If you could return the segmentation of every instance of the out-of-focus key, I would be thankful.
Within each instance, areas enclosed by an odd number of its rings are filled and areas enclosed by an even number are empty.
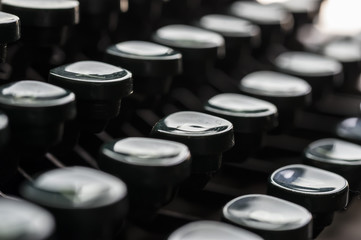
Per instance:
[[[56,231],[57,238],[62,239],[105,239],[112,239],[119,227],[127,211],[127,189],[125,184],[120,180],[110,175],[100,171],[88,168],[80,167],[69,167],[65,168],[52,170],[39,175],[31,182],[27,182],[21,187],[20,192],[23,197],[47,209],[54,215],[57,226]]]
[[[246,229],[258,234],[268,240],[287,240],[291,239],[298,240],[308,240],[312,238],[312,217],[311,213],[301,206],[295,204],[281,199],[270,196],[257,194],[252,194],[239,197],[232,200],[225,205],[223,209],[223,219],[227,222]]]

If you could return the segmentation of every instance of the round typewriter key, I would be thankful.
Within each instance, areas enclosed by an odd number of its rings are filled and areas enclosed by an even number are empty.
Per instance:
[[[255,194],[253,195],[247,195],[236,198],[226,204],[223,209],[223,219],[228,222],[256,233],[268,240],[287,240],[291,239],[298,240],[308,240],[312,238],[312,214],[304,208],[298,205],[275,197],[264,195]]]
[[[322,52],[324,55],[334,59],[342,63],[344,75],[344,81],[342,87],[346,90],[355,92],[358,88],[359,77],[361,70],[360,63],[361,65],[361,45],[357,41],[348,39],[343,39],[341,40],[336,40],[329,43],[323,48]]]
[[[173,199],[181,182],[188,178],[190,174],[190,154],[188,148],[184,145],[180,143],[164,140],[132,137],[120,140],[116,140],[103,145],[100,150],[100,157],[98,162],[101,169],[118,177],[124,181],[128,186],[130,203],[130,211],[133,218],[140,220],[146,220],[147,216],[151,217],[156,210]]]
[[[185,75],[183,84],[185,84],[191,88],[196,88],[207,80],[204,76],[205,74],[214,63],[217,58],[224,55],[224,40],[222,36],[214,32],[195,27],[184,25],[169,25],[158,29],[153,36],[154,41],[160,44],[165,45],[180,51],[183,57],[183,74]]]
[[[4,62],[6,57],[6,53],[7,43],[13,42],[19,39],[20,37],[20,23],[19,17],[18,17],[14,15],[3,12],[0,12],[0,34],[1,32],[0,41],[0,59],[3,63]]]
[[[79,20],[79,14],[78,9],[79,5],[78,1],[68,0],[49,1],[45,0],[3,0],[3,11],[14,14],[20,18],[22,27],[21,29],[22,37],[28,42],[35,44],[52,43],[61,41],[66,30],[66,27],[77,24]]]
[[[263,48],[270,43],[283,41],[280,38],[283,34],[291,30],[293,26],[293,16],[282,7],[275,5],[264,5],[256,2],[248,1],[237,1],[230,5],[229,13],[234,16],[250,21],[260,26],[262,34],[262,42]]]
[[[341,85],[343,80],[342,77],[342,65],[337,61],[327,57],[310,53],[302,52],[284,52],[275,58],[274,63],[277,68],[281,71],[301,78],[307,81],[311,85],[312,89],[312,94],[313,100],[319,100],[323,95],[329,91],[331,91],[334,86],[336,87]]]
[[[255,47],[259,44],[260,37],[261,35],[259,27],[246,20],[230,16],[217,14],[210,14],[202,17],[197,23],[198,26],[205,29],[216,32],[221,35],[222,35],[225,40],[226,53],[225,58],[223,61],[222,67],[226,68],[230,68],[229,64],[236,68],[238,61],[242,54],[249,54],[252,52],[249,50]]]
[[[202,188],[209,179],[210,176],[220,168],[222,156],[222,152],[230,149],[234,144],[233,128],[232,123],[224,119],[203,113],[188,111],[184,111],[182,112],[177,112],[166,117],[157,122],[153,128],[151,134],[151,136],[183,143],[188,146],[192,156],[192,164],[191,168],[194,179],[200,177],[200,181],[194,180],[189,180],[192,186],[194,183],[195,189]]]
[[[77,100],[78,117],[83,131],[99,132],[103,130],[106,125],[108,120],[114,118],[118,115],[122,98],[131,94],[133,90],[132,87],[132,74],[128,71],[122,68],[100,62],[92,61],[82,61],[58,67],[51,70],[48,79],[50,83],[69,89],[75,93]]]
[[[21,195],[25,198],[47,209],[54,215],[57,227],[56,234],[59,239],[112,239],[114,233],[124,217],[127,209],[127,203],[126,199],[127,193],[127,189],[124,183],[120,180],[106,173],[93,169],[82,167],[69,167],[67,168],[57,169],[46,172],[36,177],[34,181],[25,183],[20,190]]]
[[[314,236],[316,236],[322,231],[325,226],[329,225],[332,221],[334,211],[341,210],[345,208],[348,202],[348,194],[349,188],[347,180],[337,174],[317,168],[300,164],[298,165],[289,165],[274,171],[270,177],[268,185],[268,193],[271,195],[282,198],[300,205],[306,208],[313,214],[314,220]]]
[[[342,121],[337,125],[336,130],[336,135],[339,137],[349,141],[354,142],[358,144],[361,143],[361,122],[360,118],[347,118]]]
[[[295,25],[294,29],[296,30],[301,26],[307,23],[311,23],[318,12],[321,4],[322,0],[285,0],[287,1],[282,1],[276,2],[279,4],[287,10],[292,13],[293,17],[294,17]]]
[[[244,93],[270,102],[276,105],[279,112],[280,128],[286,128],[292,125],[295,115],[296,110],[301,108],[310,102],[311,87],[307,82],[299,78],[285,74],[269,71],[258,71],[247,75],[240,81],[239,88]]]
[[[235,142],[235,146],[229,151],[225,153],[224,159],[238,161],[243,160],[254,150],[261,144],[263,133],[277,126],[277,109],[275,105],[265,101],[251,97],[239,94],[224,93],[215,96],[208,100],[204,108],[209,113],[228,120],[233,124]]]
[[[18,146],[28,146],[31,148],[36,147],[45,147],[50,146],[58,142],[62,135],[62,131],[64,122],[75,117],[75,95],[72,93],[59,87],[46,83],[35,81],[20,81],[5,85],[0,86],[0,108],[6,113],[9,118],[9,123],[11,132],[12,142]]]
[[[13,240],[51,240],[55,227],[55,223],[53,217],[45,210],[39,207],[25,201],[16,199],[17,200],[0,199],[0,213],[3,220],[0,223],[0,239]]]
[[[109,47],[106,51],[106,61],[114,65],[124,67],[133,73],[136,80],[135,85],[135,92],[140,92],[147,95],[162,94],[168,92],[171,82],[171,77],[181,73],[182,69],[182,55],[178,52],[165,46],[149,42],[141,41],[125,41]]]
[[[334,172],[342,176],[348,180],[351,190],[357,188],[360,182],[360,178],[359,173],[361,169],[361,146],[356,144],[351,143],[343,140],[335,139],[329,138],[331,139],[321,139],[311,143],[307,147],[304,152],[304,162],[307,164],[333,172]]]
[[[255,234],[237,227],[224,223],[212,221],[196,221],[185,225],[179,228],[172,233],[167,239],[170,240],[210,240],[208,239],[217,240],[225,240],[223,239],[232,240],[260,240],[264,239]]]
[[[203,54],[207,56],[214,57],[218,54],[223,53],[224,43],[224,39],[219,34],[199,28],[185,25],[168,25],[157,30],[153,37],[155,41],[161,44],[173,47],[177,49],[182,49],[181,52],[186,51],[192,52],[191,49],[199,54]]]

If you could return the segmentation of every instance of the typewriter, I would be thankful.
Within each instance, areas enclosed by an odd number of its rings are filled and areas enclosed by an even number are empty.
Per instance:
[[[357,1],[317,0],[253,1],[215,0],[2,0],[0,16],[0,152],[0,239],[13,240],[77,239],[98,240],[149,240],[240,239],[348,240],[361,239],[361,206],[360,197],[361,145],[360,95],[361,29],[342,22],[357,11]],[[337,30],[327,29],[327,20],[339,23]]]

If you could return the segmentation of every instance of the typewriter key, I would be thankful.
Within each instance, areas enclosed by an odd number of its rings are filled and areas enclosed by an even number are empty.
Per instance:
[[[79,14],[78,9],[79,5],[78,1],[68,0],[51,1],[41,0],[3,0],[3,11],[14,14],[21,19],[21,32],[22,38],[26,42],[38,45],[58,43],[62,41],[67,30],[67,27],[77,24],[79,20]]]
[[[317,14],[319,10],[322,0],[285,0],[287,1],[282,1],[276,2],[279,4],[287,10],[292,13],[295,22],[294,25],[295,25],[294,29],[296,30],[301,26],[308,23],[312,23],[313,20]]]
[[[156,123],[151,132],[151,136],[154,137],[180,142],[188,146],[191,153],[192,159],[191,171],[192,175],[186,186],[190,189],[198,189],[203,188],[213,174],[220,168],[222,157],[222,152],[229,150],[234,144],[233,128],[232,123],[224,119],[203,113],[188,111],[183,111],[169,115]]]
[[[172,233],[167,239],[170,240],[210,240],[208,239],[217,240],[225,240],[223,239],[232,240],[260,240],[264,239],[255,234],[237,227],[224,223],[212,221],[197,221],[190,223],[179,228]]]
[[[256,2],[248,1],[237,1],[230,5],[229,13],[234,16],[250,21],[260,26],[261,30],[261,35],[262,41],[261,46],[261,50],[265,50],[268,45],[274,43],[278,43],[282,42],[285,34],[286,33],[293,29],[293,19],[292,15],[283,8],[277,5],[264,5]]]
[[[249,57],[251,53],[251,49],[255,47],[259,44],[261,33],[259,27],[246,20],[230,16],[225,15],[213,14],[202,16],[197,23],[198,26],[207,30],[216,32],[221,35],[222,35],[225,40],[226,53],[225,57],[222,61],[221,65],[223,69],[229,70],[236,67],[240,60],[242,58],[243,61],[248,61],[242,57],[245,57]]]
[[[239,161],[245,160],[246,157],[260,146],[262,141],[262,137],[265,132],[277,126],[277,107],[268,102],[251,97],[239,94],[224,93],[215,96],[208,100],[208,101],[204,108],[209,113],[228,120],[233,124],[235,142],[235,146],[231,150],[224,153],[224,160]]]
[[[157,30],[153,36],[154,41],[160,44],[165,45],[180,51],[183,57],[183,78],[181,84],[193,90],[198,89],[200,85],[207,82],[207,73],[214,64],[215,60],[219,57],[224,56],[224,40],[222,36],[213,32],[199,28],[185,25],[168,25]]]
[[[3,12],[0,12],[0,34],[1,32],[0,41],[0,62],[5,62],[7,44],[15,41],[19,39],[20,37],[20,22],[19,17],[18,17],[14,15]]]
[[[56,232],[56,236],[60,239],[113,239],[116,229],[120,224],[126,213],[127,209],[127,189],[125,184],[120,180],[106,173],[93,169],[82,167],[69,167],[49,171],[37,176],[34,181],[25,183],[20,190],[21,195],[25,198],[47,209],[54,215],[57,227]]]
[[[296,111],[309,103],[311,95],[311,88],[309,84],[303,80],[289,75],[270,71],[257,71],[246,76],[240,81],[239,88],[244,93],[270,102],[276,105],[279,113],[279,123],[280,129],[286,129],[293,125]]]
[[[285,73],[299,77],[307,81],[311,85],[312,89],[312,100],[315,101],[319,100],[323,96],[331,91],[332,91],[333,87],[337,87],[341,85],[343,80],[342,75],[342,65],[337,61],[327,57],[310,53],[302,52],[284,52],[279,55],[274,59],[274,63],[277,68],[281,71]]]
[[[311,143],[307,147],[304,152],[304,162],[309,165],[327,170],[338,174],[344,177],[349,182],[351,190],[358,190],[359,185],[361,180],[359,174],[361,167],[361,146],[356,144],[351,143],[343,140],[335,139],[329,138],[331,139],[321,139]]]
[[[361,60],[361,45],[357,41],[348,39],[343,39],[341,40],[336,40],[331,42],[324,46],[322,50],[323,55],[334,59],[342,63],[344,75],[344,80],[342,85],[342,89],[349,92],[360,92],[359,85],[359,78],[361,71],[361,66],[360,68]]]
[[[348,141],[354,142],[360,145],[361,141],[361,119],[359,118],[348,118],[343,120],[337,125],[337,126],[335,131],[337,136]]]
[[[182,55],[178,52],[165,46],[149,42],[141,41],[125,41],[109,47],[106,51],[106,55],[105,58],[107,62],[114,65],[123,67],[132,72],[135,79],[136,79],[134,83],[135,93],[140,93],[146,95],[164,94],[168,92],[171,84],[171,77],[180,74],[182,70]]]
[[[188,148],[184,145],[180,143],[164,140],[145,138],[137,138],[133,137],[114,141],[104,144],[100,150],[100,157],[98,162],[101,169],[118,177],[124,181],[128,186],[130,203],[130,211],[131,217],[137,221],[147,222],[159,208],[169,202],[174,197],[181,182],[188,178],[190,174],[190,154]]]
[[[0,239],[13,240],[48,240],[53,239],[52,237],[55,227],[55,223],[52,215],[45,210],[39,207],[25,201],[18,199],[11,200],[3,198],[0,201],[0,213],[2,220],[0,223]]]
[[[299,164],[297,165],[289,165],[281,168],[273,172],[269,179],[268,186],[268,194],[293,202],[302,206],[309,210],[313,214],[314,220],[313,232],[315,237],[327,226],[332,222],[334,211],[338,211],[344,209],[348,202],[348,194],[349,188],[347,180],[337,174],[317,168]]]
[[[55,144],[61,139],[63,126],[64,122],[75,117],[76,110],[75,107],[75,95],[72,93],[59,87],[46,83],[35,81],[20,81],[0,86],[0,108],[9,116],[9,124],[11,132],[11,144],[18,149],[19,146],[30,151],[40,148],[46,148]]]
[[[254,194],[252,195],[247,195],[236,198],[226,204],[223,209],[223,219],[227,222],[246,229],[255,233],[267,240],[287,240],[291,239],[296,240],[308,240],[312,238],[312,214],[304,208],[293,203],[275,197],[264,195]]]
[[[99,132],[103,130],[110,119],[114,118],[118,115],[122,98],[132,94],[132,74],[126,70],[115,66],[100,62],[92,61],[81,61],[66,65],[65,65],[52,69],[49,74],[49,82],[56,85],[69,89],[75,93],[77,99],[78,119],[81,130],[91,132]]]

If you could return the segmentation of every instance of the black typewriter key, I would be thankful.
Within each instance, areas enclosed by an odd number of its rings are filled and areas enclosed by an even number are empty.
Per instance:
[[[312,239],[312,216],[310,212],[304,208],[296,204],[271,196],[256,194],[246,195],[233,199],[224,206],[222,214],[223,219],[227,222],[248,230],[253,232],[261,236],[267,240],[287,240],[291,239],[298,240],[307,240]]]
[[[118,177],[124,181],[127,185],[129,193],[130,207],[130,216],[136,221],[141,222],[145,222],[149,221],[160,207],[170,202],[175,195],[180,184],[189,177],[191,164],[190,157],[190,153],[187,147],[180,143],[164,140],[149,138],[140,138],[132,137],[120,140],[116,140],[103,145],[100,150],[99,165],[101,169]]]
[[[3,0],[3,11],[17,15],[21,20],[21,35],[25,42],[37,45],[57,44],[62,42],[66,33],[68,27],[77,24],[79,20],[79,5],[78,1],[66,0],[53,1],[39,0]]]
[[[331,41],[335,36],[320,29],[314,24],[305,24],[299,28],[297,32],[296,37],[297,42],[301,45],[301,49],[306,51],[313,52],[321,52],[323,47]]]
[[[344,80],[342,86],[342,90],[349,92],[354,92],[352,93],[360,92],[359,85],[359,78],[361,71],[361,45],[357,41],[348,39],[342,39],[340,40],[336,40],[331,42],[324,46],[322,50],[322,54],[326,56],[334,59],[340,62],[343,66]]]
[[[180,74],[182,70],[182,55],[178,52],[166,46],[144,41],[125,41],[109,47],[106,51],[106,61],[114,65],[123,67],[132,72],[135,79],[134,85],[135,93],[152,96],[168,93],[171,83],[171,78],[176,75]]]
[[[348,202],[349,185],[346,179],[339,175],[328,171],[305,165],[297,164],[283,167],[273,172],[269,179],[268,186],[268,192],[269,194],[298,204],[304,207],[313,214],[314,221],[313,232],[315,237],[327,226],[331,224],[334,212],[344,209]]]
[[[230,5],[229,12],[230,14],[237,17],[248,20],[260,26],[261,30],[261,36],[262,40],[261,45],[261,50],[266,50],[270,44],[278,43],[282,43],[284,39],[285,34],[290,31],[293,27],[293,18],[291,14],[282,7],[277,5],[271,5],[273,4],[266,5],[251,1],[237,1]]]
[[[192,175],[186,185],[191,190],[193,189],[198,190],[204,187],[210,178],[221,167],[222,153],[230,149],[234,144],[233,128],[232,123],[224,119],[203,113],[188,111],[183,111],[171,114],[157,122],[153,128],[151,134],[152,137],[160,138],[180,142],[188,146],[192,156],[192,164],[191,169]]]
[[[349,182],[351,190],[358,190],[359,185],[361,181],[359,174],[361,167],[361,145],[356,144],[338,139],[329,138],[327,139],[321,139],[311,143],[307,147],[304,152],[304,163],[316,167],[324,169],[329,171],[334,172],[344,177]]]
[[[16,150],[15,152],[29,153],[37,150],[45,150],[49,147],[54,145],[59,142],[62,136],[64,122],[75,117],[76,110],[75,105],[75,95],[64,89],[50,84],[36,81],[20,81],[5,85],[0,86],[0,108],[6,113],[9,118],[9,123],[11,134],[11,145],[17,149],[20,147],[26,151],[20,151]]]
[[[0,239],[9,240],[48,240],[53,239],[53,233],[55,229],[55,222],[53,217],[50,213],[43,209],[35,205],[20,199],[13,199],[13,200],[2,198],[0,201],[0,212],[2,219],[0,226]]]
[[[170,240],[207,240],[211,239],[214,240],[225,240],[223,239],[232,240],[263,240],[263,238],[257,235],[246,230],[241,229],[228,224],[219,222],[211,221],[206,221],[198,221],[192,222],[181,227],[176,230],[172,233],[170,235],[167,239]]]
[[[335,132],[338,137],[348,141],[353,142],[357,144],[361,144],[361,119],[356,117],[354,118],[347,118],[338,123],[336,127]]]
[[[131,94],[133,90],[132,74],[125,69],[101,62],[93,61],[81,61],[55,68],[50,71],[48,81],[53,84],[70,90],[74,92],[76,96],[78,113],[77,117],[81,130],[94,133],[102,131],[110,119],[114,118],[118,115],[122,98]]]
[[[279,113],[279,129],[288,129],[293,126],[296,111],[309,104],[311,97],[311,87],[307,82],[299,78],[290,75],[269,71],[258,71],[247,75],[240,81],[239,86],[242,93],[271,102],[276,105]]]
[[[82,167],[69,167],[49,171],[39,175],[33,181],[24,183],[20,190],[21,195],[28,200],[37,204],[45,208],[51,212],[55,218],[56,224],[56,239],[113,239],[113,238],[125,215],[127,210],[127,189],[125,184],[120,180],[106,173],[93,169]]]
[[[207,74],[214,64],[217,58],[223,56],[225,48],[224,42],[224,38],[220,35],[214,32],[195,27],[184,25],[167,25],[157,30],[153,36],[154,41],[160,44],[165,45],[180,51],[183,57],[183,72],[182,81],[179,81],[181,86],[186,87],[196,92],[202,84],[207,83]]]
[[[211,14],[201,17],[197,23],[198,26],[205,29],[216,32],[223,36],[225,40],[226,54],[224,59],[221,59],[220,66],[228,72],[238,67],[238,64],[247,62],[251,56],[252,52],[252,49],[258,46],[260,42],[260,37],[261,35],[260,28],[256,25],[246,20],[231,16],[226,15],[214,14]]]
[[[233,124],[235,142],[235,146],[230,150],[224,153],[224,160],[237,161],[241,161],[245,160],[247,156],[256,150],[261,146],[263,136],[265,132],[276,127],[278,123],[277,116],[278,115],[276,106],[268,102],[251,97],[239,94],[224,93],[215,96],[208,100],[204,108],[209,113],[228,120]]]
[[[0,41],[0,61],[5,63],[7,44],[9,43],[17,41],[20,37],[20,22],[19,17],[18,17],[14,15],[3,12],[0,12],[0,34],[1,32]]]
[[[284,52],[277,56],[274,60],[274,65],[281,71],[285,73],[299,77],[307,81],[311,85],[312,89],[312,101],[317,101],[327,94],[331,92],[334,87],[338,87],[342,84],[343,80],[343,74],[342,65],[337,61],[330,58],[315,54],[311,53],[301,52]]]
[[[45,82],[49,71],[52,67],[62,65],[66,59],[67,55],[64,50],[64,44],[67,43],[72,27],[77,24],[79,20],[78,1],[66,0],[53,1],[43,0],[5,0],[3,3],[3,11],[13,14],[19,17],[21,21],[21,38],[16,45],[12,48],[13,53],[9,62],[14,70],[10,72],[6,80],[11,82],[26,79],[36,79]]]
[[[301,26],[308,23],[312,23],[314,19],[318,13],[322,0],[288,0],[284,1],[281,1],[277,3],[279,4],[287,10],[292,13],[294,20],[294,30],[296,30]]]

